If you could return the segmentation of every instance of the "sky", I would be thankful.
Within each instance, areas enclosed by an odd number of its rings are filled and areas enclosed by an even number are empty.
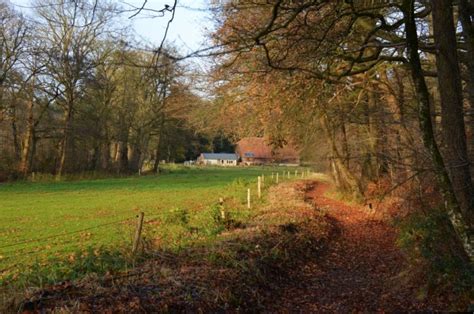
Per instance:
[[[209,14],[203,11],[206,6],[206,0],[178,0],[178,6],[176,10],[175,17],[170,27],[167,38],[169,42],[174,42],[176,46],[180,47],[184,53],[199,49],[205,45],[207,30],[212,27]],[[169,12],[163,17],[149,18],[145,13],[131,19],[136,31],[136,32],[156,45],[159,45],[163,37],[167,23],[171,15]],[[165,4],[172,5],[173,0],[148,0],[145,8],[156,9],[162,9]],[[139,6],[144,2],[141,0],[122,0],[132,5]]]
[[[168,32],[167,39],[167,43],[173,43],[179,49],[182,54],[187,54],[200,48],[205,46],[207,30],[211,29],[212,25],[209,13],[205,11],[207,0],[178,0],[178,6],[176,10],[175,17]],[[169,11],[164,17],[152,16],[143,10],[139,15],[130,18],[133,13],[123,13],[122,19],[124,23],[131,23],[140,39],[143,39],[144,43],[148,42],[154,46],[158,46],[161,42],[171,13]],[[145,8],[157,10],[163,9],[166,4],[172,6],[174,0],[148,0],[146,4]],[[144,0],[116,0],[115,2],[120,5],[125,9],[130,9],[143,6]],[[26,8],[31,5],[31,0],[9,0],[13,5],[27,13],[30,10]]]

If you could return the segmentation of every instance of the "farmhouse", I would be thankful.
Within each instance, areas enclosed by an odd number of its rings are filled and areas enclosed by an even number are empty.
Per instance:
[[[236,149],[236,153],[239,157],[242,163],[246,165],[254,165],[276,163],[289,165],[291,164],[298,165],[300,161],[299,154],[293,145],[286,145],[281,148],[273,148],[265,138],[261,137],[248,137],[240,140],[237,144]]]
[[[238,157],[236,154],[230,153],[201,153],[199,157],[197,159],[197,163],[203,165],[208,165],[229,166],[236,166],[238,161]]]

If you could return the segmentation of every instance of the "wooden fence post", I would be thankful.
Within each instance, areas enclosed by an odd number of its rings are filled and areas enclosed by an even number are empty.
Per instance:
[[[288,179],[290,179],[290,171],[288,171],[287,176],[288,174]]]
[[[261,196],[261,178],[262,177],[258,176],[257,188],[258,192],[258,197],[260,200]]]
[[[135,255],[138,249],[139,244],[140,242],[142,229],[143,225],[144,217],[144,213],[142,212],[140,212],[138,216],[137,226],[135,236],[132,250],[132,254]]]
[[[250,189],[247,189],[247,208],[250,209],[251,207],[251,194]]]
[[[265,185],[265,178],[264,174],[262,174],[261,179],[262,187],[266,186]]]
[[[223,206],[224,202],[223,198],[219,198],[219,202],[221,217],[224,220],[226,220],[226,214]]]
[[[279,174],[277,171],[276,176],[276,182],[278,185],[279,181]]]
[[[295,179],[297,177],[298,171],[299,170],[295,170]]]
[[[273,171],[271,176],[272,182],[274,179],[274,174]]]

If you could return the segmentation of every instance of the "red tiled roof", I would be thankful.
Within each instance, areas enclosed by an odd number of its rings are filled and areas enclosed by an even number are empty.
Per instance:
[[[265,143],[264,138],[254,137],[242,138],[237,144],[236,153],[241,157],[245,157],[245,154],[253,154],[252,158],[267,159],[272,159],[272,154],[271,147]]]
[[[259,159],[270,159],[283,160],[292,159],[299,160],[299,155],[295,148],[291,145],[287,145],[282,148],[278,148],[273,150],[271,146],[264,138],[260,137],[248,137],[242,139],[237,143],[236,152],[241,158],[249,157]],[[250,154],[254,156],[246,156],[246,154],[248,155]]]

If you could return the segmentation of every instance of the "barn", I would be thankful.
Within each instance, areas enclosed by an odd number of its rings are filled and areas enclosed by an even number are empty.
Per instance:
[[[299,154],[295,147],[289,144],[279,148],[273,148],[271,144],[264,137],[248,137],[242,139],[237,143],[236,150],[237,155],[240,157],[242,163],[246,165],[257,165],[274,163],[273,164],[299,165],[300,161]]]
[[[206,165],[227,166],[237,166],[238,161],[238,157],[236,154],[230,153],[201,153],[199,157],[197,159],[197,163],[201,165]]]

